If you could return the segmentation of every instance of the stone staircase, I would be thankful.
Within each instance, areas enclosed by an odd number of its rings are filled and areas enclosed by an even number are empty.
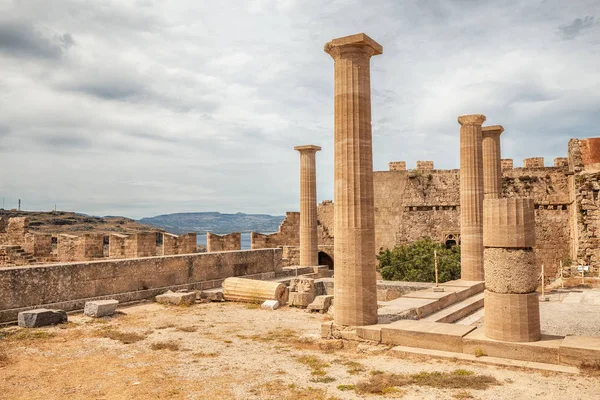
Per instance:
[[[2,245],[0,248],[0,266],[6,267],[15,266],[20,266],[34,264],[37,262],[37,259],[32,255],[24,250],[21,246],[17,245]]]

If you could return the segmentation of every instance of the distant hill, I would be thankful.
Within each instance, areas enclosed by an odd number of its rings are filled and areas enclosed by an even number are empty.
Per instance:
[[[139,223],[154,226],[175,234],[180,234],[188,232],[193,232],[204,233],[208,231],[218,234],[224,234],[232,232],[248,232],[252,231],[264,233],[276,232],[285,217],[262,214],[247,214],[243,213],[229,214],[224,214],[217,212],[197,212],[193,213],[180,213],[161,215],[153,217],[149,217],[138,220]]]
[[[109,216],[103,217],[91,216],[80,213],[61,211],[52,211],[48,212],[38,211],[18,211],[4,210],[0,209],[0,218],[6,219],[14,217],[27,217],[29,220],[29,230],[45,233],[59,234],[60,233],[71,233],[94,232],[108,234],[112,233],[131,234],[144,231],[156,231],[160,230],[153,226],[145,225],[140,224],[132,219],[118,216]]]

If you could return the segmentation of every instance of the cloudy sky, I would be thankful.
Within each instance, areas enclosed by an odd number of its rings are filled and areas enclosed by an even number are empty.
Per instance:
[[[329,39],[363,31],[384,46],[384,54],[372,59],[372,86],[374,170],[386,170],[388,161],[405,160],[411,169],[417,160],[434,160],[437,168],[458,168],[458,115],[480,113],[487,115],[487,124],[502,124],[506,130],[502,137],[503,157],[515,159],[516,167],[524,157],[544,156],[550,166],[554,157],[565,156],[568,139],[600,135],[600,0],[500,1],[340,0],[129,0],[0,0],[0,194],[5,200],[5,208],[13,208],[20,197],[26,210],[69,210],[98,215],[123,215],[135,218],[173,212],[202,211],[241,212],[280,214],[298,209],[299,157],[293,145],[316,144],[324,149],[317,154],[318,200],[333,199],[333,61],[322,48]]]

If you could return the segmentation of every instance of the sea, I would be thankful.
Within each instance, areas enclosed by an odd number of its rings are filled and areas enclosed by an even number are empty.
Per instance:
[[[249,232],[245,232],[247,233],[241,233],[241,249],[244,250],[249,250],[251,247],[251,241],[250,237],[251,233]],[[206,233],[202,234],[198,233],[197,236],[197,245],[201,245],[206,246]]]

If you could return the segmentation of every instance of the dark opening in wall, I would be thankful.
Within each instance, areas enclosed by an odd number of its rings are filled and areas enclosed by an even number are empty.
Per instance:
[[[334,269],[334,263],[332,258],[327,254],[323,252],[318,252],[318,264],[321,265],[327,265],[330,271]]]

